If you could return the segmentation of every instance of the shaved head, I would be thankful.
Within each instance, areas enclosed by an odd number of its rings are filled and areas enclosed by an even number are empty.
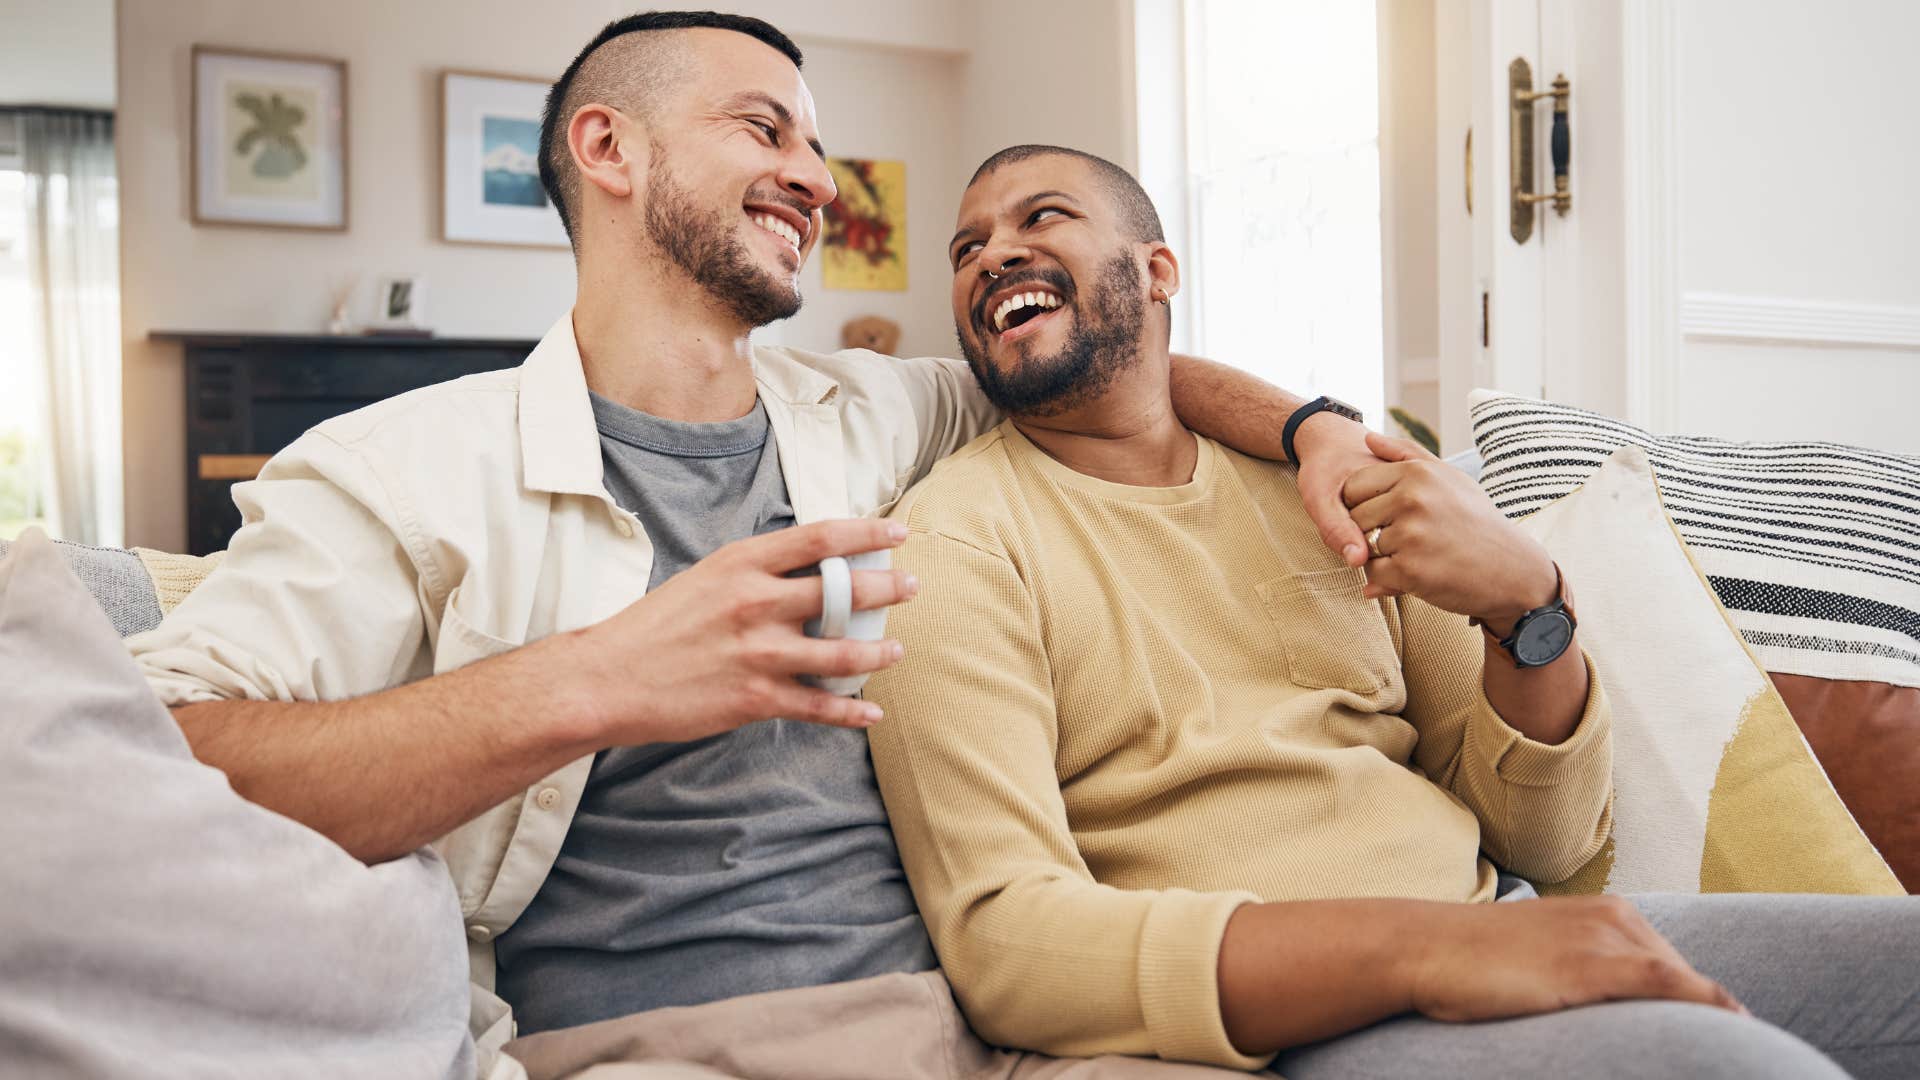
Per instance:
[[[1080,150],[1043,144],[1023,144],[1008,147],[992,155],[980,165],[969,181],[969,188],[1002,167],[1041,157],[1055,156],[1078,160],[1090,167],[1106,195],[1117,210],[1130,240],[1145,242],[1165,242],[1162,224],[1151,198],[1128,171],[1108,160]]]
[[[684,84],[697,61],[693,47],[698,37],[685,32],[696,29],[726,30],[751,36],[784,54],[798,69],[804,60],[798,47],[778,29],[756,18],[708,12],[647,12],[611,22],[582,49],[547,95],[541,128],[539,160],[540,179],[576,248],[579,243],[575,223],[580,201],[580,179],[568,145],[567,128],[574,114],[589,103],[606,105],[648,121],[673,87]]]

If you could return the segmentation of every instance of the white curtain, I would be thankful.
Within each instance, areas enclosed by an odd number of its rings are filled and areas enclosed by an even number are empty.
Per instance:
[[[33,109],[20,112],[22,167],[26,181],[26,247],[33,323],[28,361],[38,368],[48,480],[47,513],[53,535],[89,544],[116,546],[122,543],[123,521],[117,188],[111,115],[93,112]]]

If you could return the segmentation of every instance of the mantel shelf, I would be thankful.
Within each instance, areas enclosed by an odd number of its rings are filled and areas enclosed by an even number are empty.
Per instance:
[[[321,346],[340,349],[374,348],[385,349],[450,349],[473,348],[532,350],[538,342],[537,338],[424,337],[409,335],[348,335],[186,331],[153,331],[147,336],[150,341],[163,344],[176,344],[194,348],[211,348],[257,346]]]

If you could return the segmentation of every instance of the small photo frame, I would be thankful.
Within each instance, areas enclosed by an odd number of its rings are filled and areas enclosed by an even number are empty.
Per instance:
[[[345,231],[348,223],[347,72],[345,60],[194,45],[192,49],[192,93],[191,218],[196,225],[230,225]]]
[[[533,78],[450,70],[441,76],[443,239],[452,242],[569,248],[566,232],[540,181],[538,165],[540,121],[550,82]]]
[[[424,285],[422,279],[412,274],[381,275],[377,280],[373,301],[372,317],[368,324],[368,330],[388,332],[401,331],[419,333],[428,330],[425,320]]]

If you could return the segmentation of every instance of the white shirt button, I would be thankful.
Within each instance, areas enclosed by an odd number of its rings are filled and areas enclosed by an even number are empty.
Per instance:
[[[634,534],[634,528],[630,521],[624,518],[616,518],[614,526],[616,531],[624,538],[631,538]]]
[[[477,923],[468,925],[467,934],[470,939],[476,942],[486,942],[492,937],[492,931],[487,927]]]
[[[560,803],[560,794],[557,789],[549,787],[540,790],[535,796],[534,801],[538,809],[551,811]]]

